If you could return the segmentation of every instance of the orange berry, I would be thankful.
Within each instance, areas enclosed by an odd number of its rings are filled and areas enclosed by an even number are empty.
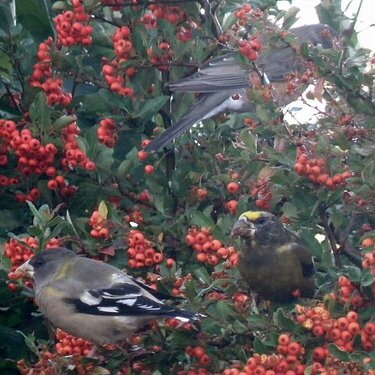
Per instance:
[[[139,151],[137,155],[139,160],[142,161],[146,160],[148,156],[148,153],[143,150],[142,150],[140,151]]]
[[[150,165],[146,165],[144,168],[144,172],[147,174],[153,174],[154,172],[154,166]]]
[[[363,239],[361,245],[364,248],[370,247],[375,245],[373,244],[375,243],[373,238],[368,238],[370,237]]]
[[[52,179],[54,180],[49,180],[47,183],[47,187],[49,190],[53,190],[57,188],[58,184],[57,184],[56,180]]]
[[[212,249],[216,251],[220,249],[222,246],[222,245],[221,241],[214,239],[216,240],[211,241],[210,245]]]
[[[228,192],[232,194],[236,193],[239,189],[239,184],[236,182],[231,182],[227,184],[226,188]]]
[[[326,357],[326,352],[324,348],[322,347],[318,347],[314,348],[312,355],[313,360],[318,362],[323,361]]]
[[[278,343],[281,345],[285,346],[289,344],[290,342],[290,337],[286,334],[281,334],[278,339]]]
[[[203,263],[204,262],[207,260],[207,255],[204,253],[199,253],[198,255],[197,253],[197,257],[196,255],[198,261]]]
[[[288,346],[288,352],[293,355],[294,355],[298,354],[301,349],[301,345],[299,343],[295,342],[291,342]]]
[[[346,329],[348,325],[348,321],[346,317],[341,317],[337,319],[337,326],[340,330],[344,330]]]
[[[358,318],[358,314],[354,311],[349,311],[346,316],[347,320],[350,322],[357,322]]]
[[[169,257],[166,261],[166,266],[169,268],[173,267],[175,264],[176,263],[174,259],[170,258]]]
[[[200,358],[204,355],[206,354],[204,348],[200,346],[196,346],[198,347],[195,347],[193,351],[193,355],[198,358]]]
[[[294,165],[294,169],[296,173],[300,175],[304,174],[305,169],[305,165],[301,163],[297,163]]]
[[[191,246],[195,244],[196,242],[196,238],[190,234],[188,234],[185,238],[186,243]]]

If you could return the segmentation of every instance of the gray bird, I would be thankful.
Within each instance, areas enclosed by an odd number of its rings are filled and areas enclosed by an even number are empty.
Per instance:
[[[192,320],[198,320],[202,315],[173,307],[162,302],[159,298],[161,294],[116,268],[103,262],[78,256],[73,252],[65,248],[58,248],[41,251],[14,272],[21,275],[28,273],[33,277],[35,289],[35,300],[44,316],[56,327],[78,337],[84,338],[97,344],[113,343],[127,338],[152,319],[169,318],[175,318],[185,322]]]
[[[153,152],[165,146],[196,123],[226,111],[243,113],[255,111],[255,105],[248,99],[247,90],[251,85],[249,67],[242,67],[237,61],[233,52],[229,52],[223,55],[213,58],[204,63],[193,75],[173,83],[168,83],[167,87],[173,92],[182,92],[201,93],[197,100],[185,115],[181,119],[166,130],[145,147],[145,151]],[[262,49],[258,58],[255,63],[261,73],[267,81],[274,84],[285,80],[285,76],[293,72],[303,72],[307,70],[308,64],[302,57],[298,55],[293,47],[286,42],[282,46]],[[289,29],[294,34],[300,44],[306,42],[314,46],[320,45],[324,49],[333,48],[333,39],[338,37],[337,33],[327,25],[321,24],[313,24]],[[277,103],[284,105],[288,103]]]

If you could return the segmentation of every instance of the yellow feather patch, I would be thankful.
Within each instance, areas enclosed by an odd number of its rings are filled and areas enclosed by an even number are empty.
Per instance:
[[[72,262],[70,262],[66,260],[61,266],[57,273],[56,274],[54,278],[54,280],[57,280],[66,278],[70,271],[71,265]]]
[[[240,215],[240,218],[245,217],[249,220],[252,221],[254,221],[258,219],[262,216],[262,211],[247,211]]]

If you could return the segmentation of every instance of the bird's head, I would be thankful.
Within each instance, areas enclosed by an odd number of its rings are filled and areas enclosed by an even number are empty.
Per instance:
[[[20,266],[15,270],[15,274],[21,276],[25,276],[33,278],[36,284],[36,286],[40,280],[38,279],[42,277],[47,277],[52,274],[60,265],[62,261],[67,259],[71,257],[76,257],[75,253],[65,248],[54,248],[52,249],[44,250],[37,253],[30,259]]]
[[[285,229],[276,216],[266,211],[248,211],[242,214],[232,228],[231,235],[235,237],[240,237],[246,240],[247,239],[256,240],[257,243],[264,245],[271,243],[277,238],[282,236]]]

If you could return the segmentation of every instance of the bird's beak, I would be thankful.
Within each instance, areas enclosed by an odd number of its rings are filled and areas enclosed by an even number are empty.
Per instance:
[[[256,230],[254,224],[245,217],[240,217],[234,225],[231,232],[231,235],[235,237],[239,236],[242,237],[253,237]]]
[[[34,267],[29,264],[30,260],[29,260],[17,268],[14,272],[16,276],[18,276],[22,277],[27,276],[32,278],[34,274]]]

